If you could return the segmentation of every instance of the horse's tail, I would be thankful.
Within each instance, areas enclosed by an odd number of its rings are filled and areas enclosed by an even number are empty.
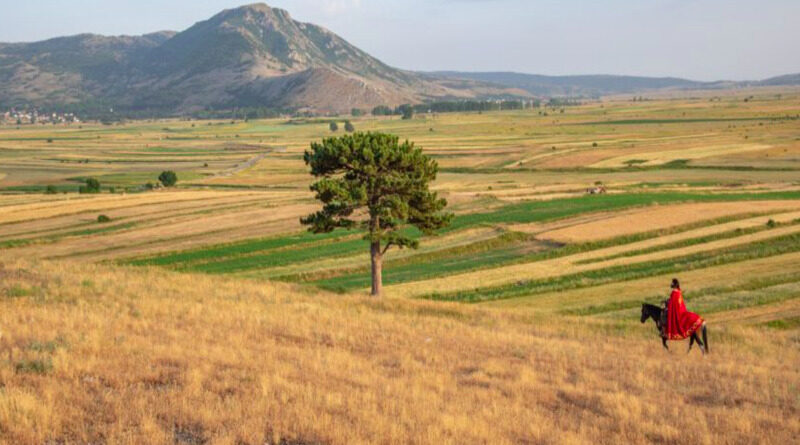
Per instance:
[[[705,350],[706,353],[709,353],[709,346],[707,338],[707,332],[705,322],[702,327],[702,337],[703,343]]]

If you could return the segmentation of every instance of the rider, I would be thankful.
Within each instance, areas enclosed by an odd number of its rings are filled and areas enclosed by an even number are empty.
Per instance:
[[[682,294],[680,284],[677,278],[673,278],[671,284],[671,294],[666,306],[666,323],[662,324],[665,331],[664,336],[671,340],[681,340],[689,337],[703,325],[704,321],[700,316],[687,310]]]

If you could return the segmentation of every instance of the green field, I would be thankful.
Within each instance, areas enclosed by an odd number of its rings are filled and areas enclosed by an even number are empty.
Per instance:
[[[492,212],[461,215],[455,218],[452,224],[440,234],[466,230],[478,226],[496,226],[506,234],[488,241],[481,241],[439,251],[434,254],[421,254],[395,261],[389,261],[384,279],[388,285],[527,261],[534,261],[538,258],[553,257],[552,253],[531,252],[530,246],[536,243],[532,237],[516,236],[505,228],[510,224],[522,224],[563,219],[599,211],[611,211],[638,207],[687,202],[745,202],[752,199],[767,200],[783,200],[800,199],[800,192],[768,192],[757,195],[741,194],[660,193],[656,192],[558,199],[506,205]],[[283,280],[308,282],[326,289],[342,291],[368,287],[370,278],[368,268],[356,265],[355,270],[338,269],[282,275],[271,270],[294,264],[299,265],[316,259],[353,256],[363,253],[364,243],[358,234],[349,235],[345,232],[315,235],[306,232],[290,236],[247,241],[124,261],[125,264],[167,266],[176,270],[209,273],[232,273],[251,272],[249,276],[260,276]],[[630,251],[612,256],[592,259],[586,262],[595,262],[686,246],[753,233],[758,230],[753,228],[695,238],[647,249]],[[635,241],[629,237],[617,243]],[[563,254],[574,252],[574,248],[565,250]],[[582,250],[589,250],[593,246],[584,246]],[[548,245],[547,250],[559,247]],[[324,278],[314,279],[321,274]]]
[[[528,309],[538,297],[697,270],[713,271],[736,262],[745,269],[750,262],[796,253],[794,228],[799,218],[789,212],[800,210],[800,134],[794,117],[800,96],[795,92],[751,94],[746,102],[735,96],[709,101],[699,98],[677,98],[633,103],[621,98],[567,107],[554,118],[536,110],[418,115],[412,120],[367,117],[353,118],[133,122],[110,126],[0,127],[0,201],[10,212],[7,220],[0,218],[0,246],[18,254],[41,258],[107,261],[126,266],[165,268],[176,272],[231,276],[256,281],[275,280],[344,293],[364,292],[370,281],[366,244],[359,231],[313,234],[304,231],[298,221],[317,207],[308,189],[311,179],[301,157],[310,142],[329,135],[328,122],[350,119],[358,130],[391,132],[414,141],[439,163],[440,175],[433,188],[448,200],[455,217],[450,226],[427,238],[412,229],[404,229],[422,242],[419,250],[390,250],[385,260],[384,281],[391,296],[469,302],[517,300]],[[565,314],[598,315],[629,309],[636,298],[651,298],[651,292],[575,307],[555,308]],[[148,192],[144,186],[167,168],[178,172],[178,188]],[[99,179],[104,192],[92,197],[73,193],[87,176]],[[665,207],[684,212],[687,220],[660,222]],[[581,239],[559,238],[565,229],[587,225]],[[589,196],[585,189],[602,185],[609,193]],[[34,195],[49,185],[56,186],[56,195]],[[100,213],[113,218],[107,225],[96,225]],[[614,219],[616,215],[635,215],[636,222]]]
[[[532,281],[520,281],[509,285],[463,291],[450,294],[433,293],[426,297],[435,300],[445,300],[473,302],[520,297],[579,288],[596,286],[607,283],[633,280],[644,277],[670,274],[722,265],[734,262],[738,262],[800,251],[800,235],[794,234],[739,247],[715,250],[687,256],[679,256],[659,261],[644,262],[633,265],[610,267],[599,270],[566,275],[555,278]]]

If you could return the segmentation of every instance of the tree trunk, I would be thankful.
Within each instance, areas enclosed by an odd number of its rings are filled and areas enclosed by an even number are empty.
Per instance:
[[[372,284],[371,295],[376,297],[381,295],[382,289],[382,254],[379,241],[375,241],[371,243],[371,256]]]

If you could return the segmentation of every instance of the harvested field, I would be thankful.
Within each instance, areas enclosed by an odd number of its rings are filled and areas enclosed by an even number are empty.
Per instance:
[[[762,144],[738,144],[734,145],[726,145],[694,147],[671,151],[667,150],[660,150],[655,152],[637,153],[634,155],[628,155],[616,157],[592,164],[592,167],[620,167],[632,160],[643,160],[639,164],[646,166],[664,164],[678,159],[685,160],[692,160],[724,155],[737,154],[745,152],[751,152],[765,150],[772,148],[770,145]]]
[[[111,209],[103,209],[99,211],[110,216],[115,221],[134,221],[138,224],[190,214],[211,214],[217,212],[239,209],[245,207],[261,207],[275,201],[266,196],[254,194],[229,196],[222,194],[218,197],[192,200],[173,201],[165,203],[158,202],[151,204],[147,202]],[[32,238],[67,231],[96,222],[96,213],[82,212],[75,214],[28,220],[17,223],[10,223],[2,226],[0,239],[5,238]]]
[[[669,283],[674,274],[667,274],[585,288],[573,289],[541,294],[534,296],[503,300],[485,303],[490,306],[539,311],[566,312],[581,308],[594,307],[610,304],[631,302],[633,309],[627,312],[627,316],[634,316],[642,301],[659,301],[667,297]],[[724,287],[745,288],[745,284],[749,282],[769,281],[770,277],[786,275],[800,267],[800,253],[790,253],[773,257],[752,260],[703,269],[681,272],[680,277],[685,284],[687,298],[691,300],[693,293],[700,289],[714,287],[720,288]]]
[[[124,232],[98,236],[90,242],[82,238],[67,240],[49,245],[44,253],[46,257],[89,256],[144,243],[168,242],[175,239],[236,230],[251,229],[253,235],[258,234],[260,226],[278,221],[287,221],[282,227],[285,230],[294,227],[299,228],[299,218],[313,211],[315,205],[297,205],[243,210],[236,212],[226,212],[219,215],[193,215],[161,221],[156,225],[130,229]],[[23,255],[35,255],[39,248],[33,247],[19,249]]]
[[[725,312],[714,314],[712,320],[717,323],[736,323],[752,325],[765,324],[771,321],[797,318],[800,314],[800,305],[796,299],[784,302],[779,304],[758,306],[746,308],[738,308]]]
[[[387,286],[387,291],[392,295],[418,295],[431,292],[445,292],[480,287],[497,286],[523,280],[531,280],[612,267],[648,261],[658,260],[750,243],[788,234],[800,233],[800,227],[791,226],[729,239],[725,239],[691,246],[630,257],[623,257],[597,263],[578,265],[574,263],[598,256],[609,256],[628,250],[644,248],[651,244],[647,241],[602,249],[549,260],[518,264],[487,270],[449,276],[442,278],[392,286]]]
[[[670,205],[598,215],[595,220],[587,222],[580,221],[572,226],[569,221],[560,222],[561,228],[548,231],[544,225],[522,226],[515,226],[511,229],[537,233],[539,237],[565,243],[586,242],[632,234],[644,231],[664,229],[694,222],[719,218],[733,215],[750,213],[781,212],[800,208],[800,201],[755,201],[746,203],[732,202],[725,202],[694,204],[695,203]]]
[[[99,195],[86,195],[76,198],[42,204],[36,203],[10,206],[6,208],[0,218],[0,224],[6,224],[14,222],[36,220],[58,216],[110,210],[144,204],[167,203],[178,202],[184,200],[192,200],[213,199],[221,196],[219,192],[168,192],[153,194],[125,195],[117,196]],[[249,192],[234,192],[249,196]]]

